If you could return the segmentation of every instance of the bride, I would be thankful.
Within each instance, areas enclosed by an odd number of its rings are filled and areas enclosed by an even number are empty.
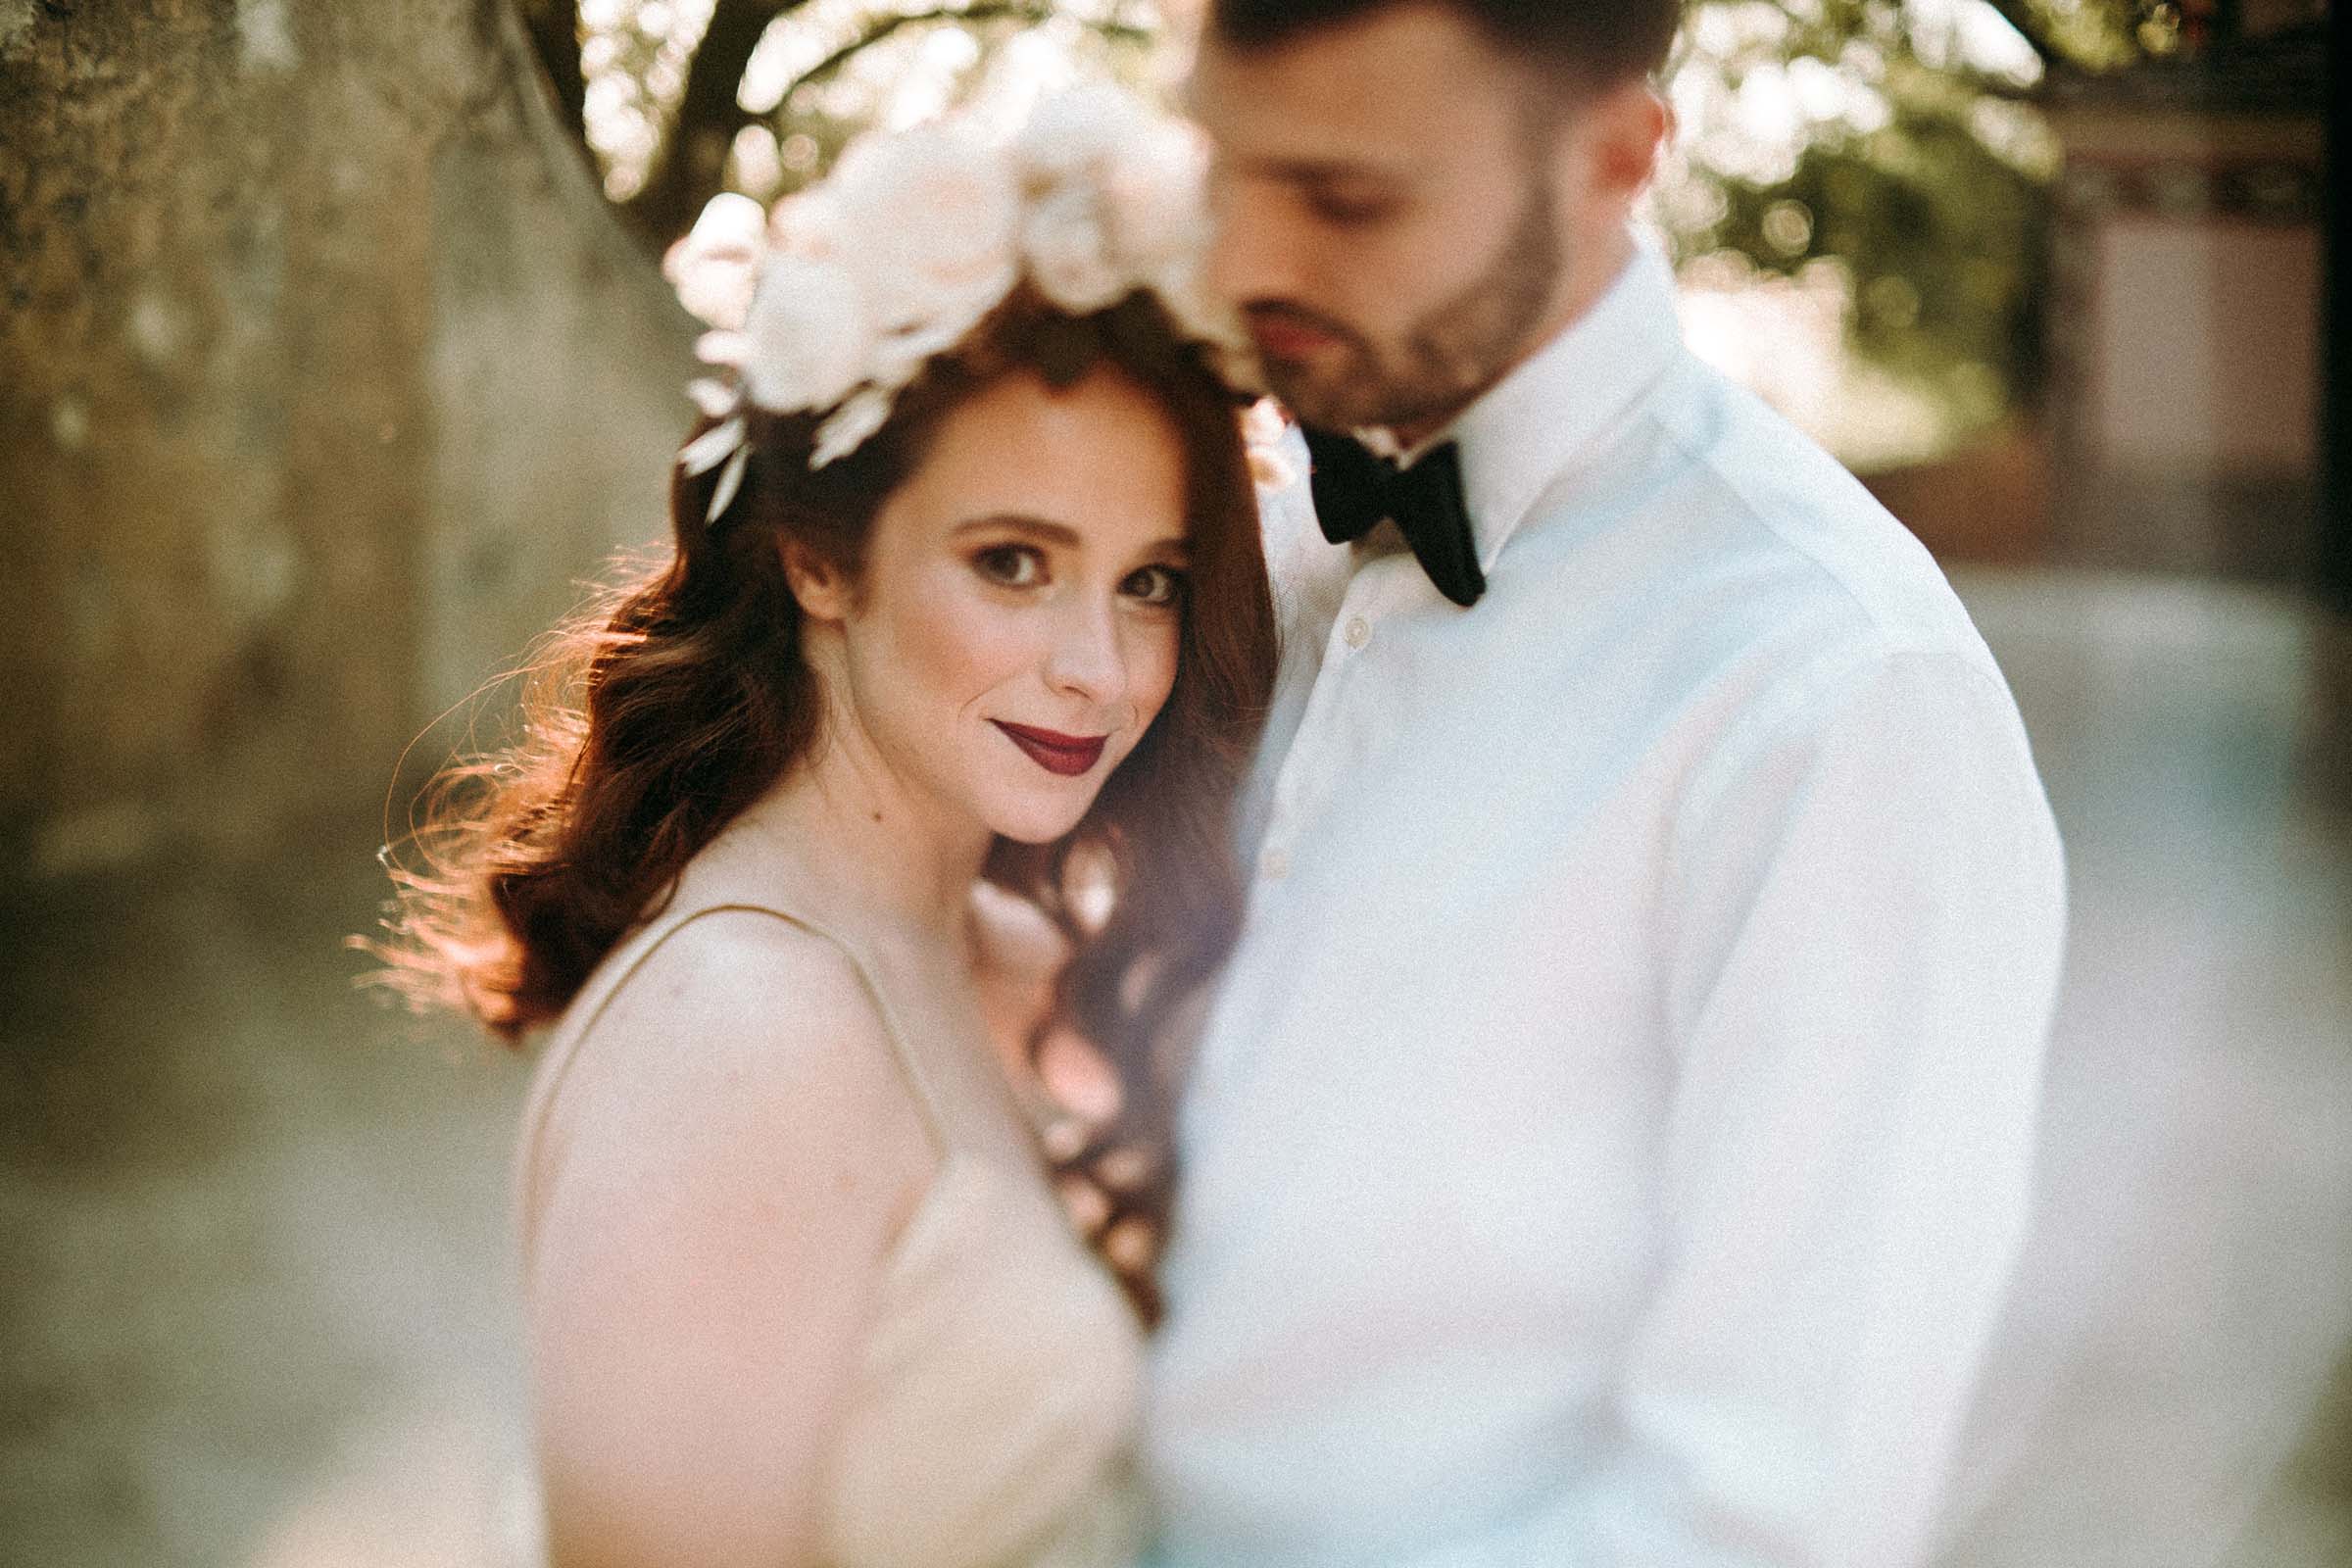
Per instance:
[[[718,372],[693,389],[707,416],[672,475],[674,552],[560,639],[568,656],[522,747],[449,776],[424,869],[405,874],[394,948],[412,985],[438,989],[510,1040],[551,1024],[517,1155],[524,1289],[547,1550],[556,1565],[1099,1565],[1131,1561],[1143,1532],[1130,1469],[1144,1310],[1065,1220],[1019,1095],[989,1047],[974,976],[974,884],[1017,892],[1059,924],[1074,951],[1048,1020],[1099,1043],[1121,1071],[1132,1204],[1149,1210],[1166,1190],[1162,1093],[1142,1045],[1231,944],[1240,898],[1225,817],[1272,678],[1273,620],[1222,323],[1195,291],[1198,160],[1188,134],[1106,88],[1049,101],[1010,138],[948,122],[856,144],[826,183],[767,213],[722,197],[670,261]]]

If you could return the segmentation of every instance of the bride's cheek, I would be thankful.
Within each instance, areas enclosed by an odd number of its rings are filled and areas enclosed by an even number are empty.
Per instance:
[[[1018,628],[1014,612],[988,602],[983,594],[948,584],[917,608],[908,630],[908,650],[918,664],[943,691],[954,692],[959,703],[974,700],[1003,681],[1018,659]]]

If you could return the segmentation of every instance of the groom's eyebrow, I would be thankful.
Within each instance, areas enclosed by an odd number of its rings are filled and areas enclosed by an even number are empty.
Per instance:
[[[1398,186],[1406,181],[1399,171],[1355,161],[1284,158],[1270,158],[1257,162],[1253,172],[1282,182],[1305,186],[1365,182]]]

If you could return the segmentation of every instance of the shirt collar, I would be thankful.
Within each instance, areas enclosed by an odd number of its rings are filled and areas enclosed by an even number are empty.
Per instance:
[[[1681,347],[1673,271],[1657,243],[1637,231],[1633,255],[1595,304],[1471,405],[1427,445],[1452,439],[1458,444],[1465,494],[1482,569],[1492,570],[1498,554],[1553,481],[1565,473],[1584,448],[1653,386]]]

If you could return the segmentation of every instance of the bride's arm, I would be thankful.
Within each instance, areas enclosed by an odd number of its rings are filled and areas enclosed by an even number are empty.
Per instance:
[[[725,911],[691,920],[650,956],[611,1004],[570,1068],[544,1138],[526,1301],[550,1561],[558,1568],[816,1563],[824,1550],[821,1480],[889,1247],[926,1186],[938,1155],[872,1000],[848,958],[819,939],[755,911]]]

